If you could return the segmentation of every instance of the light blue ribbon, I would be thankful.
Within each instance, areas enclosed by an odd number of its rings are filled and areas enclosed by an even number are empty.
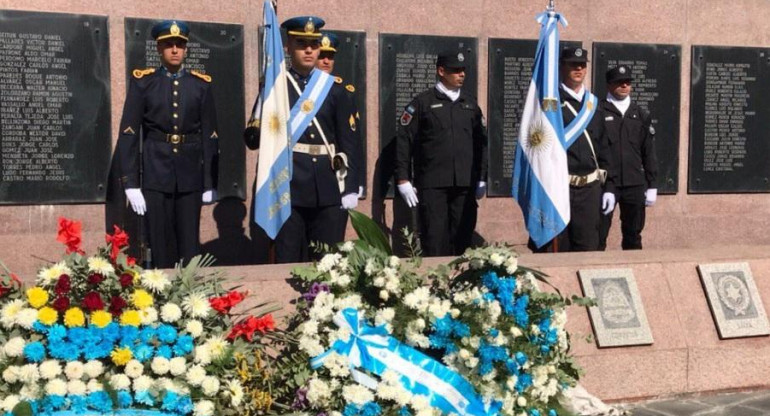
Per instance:
[[[598,104],[598,98],[588,91],[585,91],[584,104],[573,120],[564,128],[565,136],[566,148],[569,148],[585,130],[595,114]]]
[[[334,83],[334,78],[330,75],[318,69],[314,69],[310,76],[308,83],[291,109],[289,120],[289,134],[291,137],[291,145],[296,144],[321,107]],[[303,105],[311,105],[308,112],[303,110]]]

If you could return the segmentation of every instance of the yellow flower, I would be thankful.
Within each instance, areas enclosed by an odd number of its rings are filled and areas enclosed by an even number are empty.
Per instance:
[[[45,305],[48,302],[49,296],[47,291],[41,288],[36,286],[31,288],[26,291],[26,294],[30,305],[33,307],[38,309]]]
[[[96,311],[92,313],[90,319],[91,323],[99,328],[103,328],[110,324],[112,320],[112,315],[105,311]]]
[[[120,366],[124,366],[133,358],[131,350],[128,348],[118,348],[113,350],[110,355],[112,360],[115,365]]]
[[[132,301],[135,307],[139,309],[143,309],[152,306],[154,301],[152,296],[144,290],[138,289],[133,293],[132,297]]]
[[[141,316],[137,310],[126,310],[121,314],[120,321],[121,325],[128,325],[138,327],[141,322]]]
[[[64,322],[67,327],[79,327],[84,325],[85,321],[85,317],[83,312],[80,308],[74,307],[67,310],[64,317]]]
[[[58,312],[54,309],[50,307],[44,307],[39,310],[38,315],[38,319],[42,324],[47,325],[51,325],[55,324],[58,320]]]

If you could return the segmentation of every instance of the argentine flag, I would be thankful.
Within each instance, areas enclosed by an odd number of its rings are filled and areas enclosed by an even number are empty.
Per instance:
[[[536,52],[532,78],[523,111],[513,170],[512,193],[522,209],[527,230],[537,247],[541,247],[558,235],[570,221],[569,188],[569,181],[565,139],[559,94],[559,39],[558,24],[567,25],[566,20],[552,10],[538,15],[537,20],[542,26]]]
[[[260,145],[256,183],[256,193],[255,222],[264,229],[271,239],[275,239],[279,231],[291,214],[291,205],[290,188],[292,159],[288,126],[290,108],[288,95],[287,74],[279,23],[271,0],[265,0],[264,5],[264,63],[263,68],[264,86],[260,94]]]

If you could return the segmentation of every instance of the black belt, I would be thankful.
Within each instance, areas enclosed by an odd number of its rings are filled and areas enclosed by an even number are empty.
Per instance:
[[[199,133],[187,134],[168,134],[155,131],[151,131],[147,136],[147,138],[158,141],[162,141],[176,145],[186,143],[200,143],[201,137]]]

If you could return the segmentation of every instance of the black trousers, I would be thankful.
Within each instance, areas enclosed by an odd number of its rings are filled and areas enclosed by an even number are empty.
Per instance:
[[[339,205],[321,207],[292,207],[292,213],[277,235],[275,241],[276,263],[287,263],[306,262],[310,260],[319,260],[323,254],[309,248],[310,243],[321,243],[332,246],[344,240],[344,231],[348,216],[347,210],[341,209]]]
[[[565,230],[550,242],[538,249],[530,239],[528,246],[535,253],[581,251],[598,251],[600,238],[599,233],[602,213],[601,209],[602,187],[599,180],[582,187],[570,186],[570,221]]]
[[[171,268],[181,259],[184,263],[200,253],[200,243],[199,238],[202,192],[168,193],[144,189],[143,194],[147,205],[146,220],[146,230],[151,251],[152,265],[157,268]]]
[[[470,187],[446,187],[444,188],[421,188],[418,195],[419,201],[418,207],[420,227],[420,237],[422,252],[427,256],[439,256],[460,255],[471,245],[473,233],[477,222],[477,205],[474,189]]]
[[[642,185],[634,186],[618,187],[617,192],[617,199],[620,215],[622,238],[622,250],[642,249],[642,240],[641,233],[645,224],[645,195],[646,187]],[[602,217],[600,232],[600,250],[606,250],[606,242],[612,223],[614,212],[609,215]]]

